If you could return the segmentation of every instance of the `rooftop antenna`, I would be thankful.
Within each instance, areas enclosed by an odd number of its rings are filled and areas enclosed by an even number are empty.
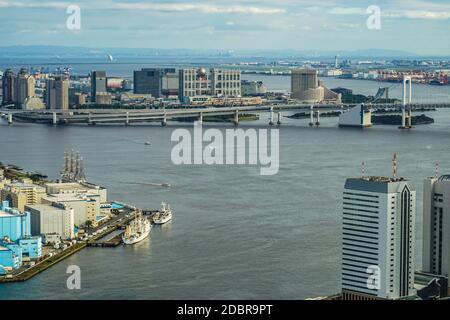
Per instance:
[[[365,176],[365,163],[363,160],[361,164],[361,168],[362,178],[366,177]]]
[[[439,173],[439,162],[436,163],[435,172],[435,178],[438,179]]]
[[[397,179],[397,153],[395,152],[393,156],[393,175],[394,179]]]

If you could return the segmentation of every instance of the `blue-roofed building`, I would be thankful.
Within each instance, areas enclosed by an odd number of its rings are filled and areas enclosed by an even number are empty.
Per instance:
[[[0,240],[6,237],[12,241],[16,241],[22,238],[28,237],[31,235],[30,224],[30,213],[20,213],[19,211],[10,208],[7,201],[3,201],[1,205],[0,210]]]
[[[0,266],[0,273],[5,270],[18,269],[22,264],[23,260],[23,256],[27,256],[31,259],[39,259],[42,255],[42,241],[41,237],[31,237],[30,228],[30,213],[21,213],[14,209],[10,208],[7,201],[4,201],[0,206]]]
[[[12,249],[5,246],[1,246],[0,244],[0,274],[4,274],[6,270],[17,269],[22,265],[22,260],[21,249],[16,247]],[[13,250],[14,249],[16,249],[16,252]],[[19,252],[19,254],[15,253]]]
[[[19,245],[22,249],[22,255],[28,256],[29,258],[33,259],[37,259],[41,257],[42,255],[42,240],[40,236],[36,237],[31,237],[19,240]]]

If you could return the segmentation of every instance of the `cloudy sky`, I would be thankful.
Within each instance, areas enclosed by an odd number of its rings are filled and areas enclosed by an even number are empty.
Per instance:
[[[0,45],[57,45],[99,47],[185,48],[216,49],[222,50],[241,49],[350,50],[371,48],[405,50],[419,54],[438,55],[450,55],[450,0],[444,0],[241,0],[95,0],[63,1],[31,0],[0,0]],[[71,5],[78,5],[81,10],[81,30],[69,30],[66,25],[67,9]],[[366,23],[369,16],[366,8],[376,4],[381,10],[381,30],[370,30]]]

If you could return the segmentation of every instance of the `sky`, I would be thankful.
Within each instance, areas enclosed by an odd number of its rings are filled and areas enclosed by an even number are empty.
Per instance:
[[[25,45],[58,45],[100,48],[109,47],[177,49],[175,48],[233,50],[264,50],[273,49],[316,50],[321,51],[382,49],[403,50],[422,55],[450,55],[450,0],[297,0],[94,0],[65,1],[29,0],[0,0],[0,46]],[[368,6],[377,6],[380,10],[380,28],[376,28],[373,12],[367,13]],[[80,8],[80,20],[73,19],[73,11],[67,12],[68,8],[74,5]],[[76,28],[74,21],[81,21],[80,28]],[[71,28],[66,27],[68,18],[71,23]],[[372,22],[369,29],[366,23],[368,19]]]

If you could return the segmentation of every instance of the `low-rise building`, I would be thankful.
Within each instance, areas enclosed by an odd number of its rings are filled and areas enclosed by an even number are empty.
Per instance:
[[[63,183],[59,182],[57,183],[49,183],[45,184],[47,194],[55,195],[56,194],[70,194],[92,196],[98,195],[100,197],[99,201],[102,203],[107,203],[107,189],[103,187],[91,183],[85,182],[80,183],[78,182],[71,182]]]
[[[242,96],[262,96],[266,94],[267,92],[267,86],[261,81],[254,81],[242,80],[241,88],[242,94]]]
[[[23,213],[25,205],[30,204],[37,204],[41,203],[41,199],[46,195],[46,189],[38,185],[33,184],[28,181],[22,182],[17,182],[5,184],[2,189],[0,193],[1,197],[1,201],[8,201],[9,207],[16,208]]]
[[[49,195],[43,198],[43,204],[46,204],[55,206],[59,205],[63,205],[67,208],[73,210],[74,222],[75,226],[80,226],[88,224],[92,226],[97,226],[97,219],[100,215],[100,197],[97,195],[89,195],[91,196],[72,194],[52,194],[54,195]]]
[[[15,252],[9,248],[5,246],[0,245],[0,275],[1,275],[7,272],[5,271],[10,271],[13,269],[18,269],[22,264],[22,259],[21,261],[22,256],[20,255],[15,254]]]
[[[95,103],[98,105],[111,105],[112,103],[112,95],[109,93],[105,92],[101,92],[96,94]]]
[[[30,229],[30,213],[21,213],[16,210],[9,207],[7,201],[3,201],[0,207],[0,274],[4,270],[10,271],[18,268],[22,265],[23,259],[23,255],[31,259],[39,259],[42,255],[42,242],[41,237],[32,237]]]
[[[16,241],[22,238],[28,237],[31,235],[30,230],[30,218],[29,214],[21,213],[14,209],[10,208],[7,201],[3,201],[0,207],[0,240],[6,238],[12,241]]]

